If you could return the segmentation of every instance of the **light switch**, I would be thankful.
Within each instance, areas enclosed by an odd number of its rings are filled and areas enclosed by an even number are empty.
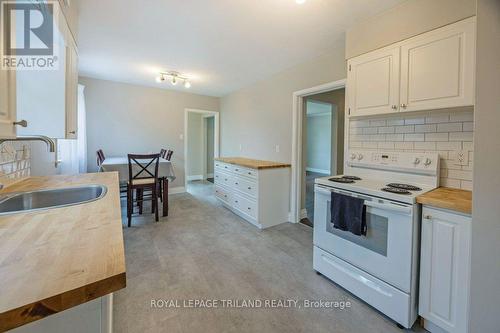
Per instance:
[[[179,139],[182,140],[183,140],[184,137],[182,133],[179,135]]]

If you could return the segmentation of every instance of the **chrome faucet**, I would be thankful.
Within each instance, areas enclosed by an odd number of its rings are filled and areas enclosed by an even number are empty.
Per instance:
[[[46,136],[40,135],[36,135],[38,136],[19,136],[15,138],[0,139],[0,145],[5,142],[27,141],[41,141],[46,143],[50,152],[56,152],[56,144],[54,140]]]

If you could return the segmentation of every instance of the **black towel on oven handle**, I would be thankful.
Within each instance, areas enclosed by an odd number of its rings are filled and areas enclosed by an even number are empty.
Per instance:
[[[366,207],[363,199],[358,198],[334,192],[331,192],[331,222],[335,228],[346,231],[348,231],[358,236],[366,236],[367,229],[366,224]]]

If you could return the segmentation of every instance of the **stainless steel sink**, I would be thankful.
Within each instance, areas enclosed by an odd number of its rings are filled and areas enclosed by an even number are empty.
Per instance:
[[[86,186],[73,187],[26,192],[22,192],[9,194],[0,198],[0,215],[33,211],[38,210],[56,208],[82,204],[94,201],[103,198],[108,189],[102,185],[84,185]]]

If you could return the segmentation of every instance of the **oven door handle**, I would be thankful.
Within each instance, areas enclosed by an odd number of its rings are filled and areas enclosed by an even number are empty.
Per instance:
[[[365,200],[364,204],[368,207],[381,209],[384,210],[401,213],[407,215],[411,215],[412,211],[412,207],[410,206],[404,206],[391,203],[379,203]],[[326,195],[330,195],[332,191],[320,188],[315,188],[315,192]],[[343,194],[349,195],[349,193],[342,191],[335,191],[335,192]],[[363,199],[363,197],[360,198]],[[357,196],[352,196],[355,197]]]
[[[374,202],[365,201],[365,206],[373,208],[376,208],[386,210],[393,211],[407,215],[411,215],[412,211],[412,207],[409,207],[401,206],[389,203],[390,204],[382,204]]]

